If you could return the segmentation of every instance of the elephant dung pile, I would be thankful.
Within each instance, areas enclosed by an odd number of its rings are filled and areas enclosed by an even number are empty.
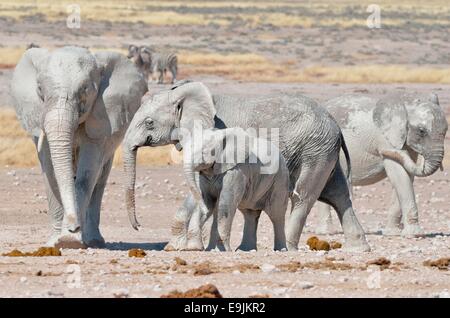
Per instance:
[[[367,262],[367,266],[373,265],[380,266],[381,270],[387,269],[391,265],[391,261],[388,259],[384,257],[380,257],[380,258],[373,260]]]
[[[131,249],[128,251],[128,255],[129,257],[144,258],[146,255],[145,251],[141,249]]]
[[[161,298],[223,298],[216,286],[215,286],[211,284],[201,285],[200,287],[188,290],[185,292],[181,292],[177,290],[173,291],[166,295],[162,295]]]
[[[61,256],[61,252],[60,249],[53,247],[41,247],[37,250],[32,252],[23,252],[17,249],[15,249],[11,252],[2,254],[3,256],[14,257],[36,257],[57,256]]]
[[[328,251],[331,249],[337,249],[342,247],[342,243],[335,241],[328,242],[324,240],[320,240],[317,236],[312,236],[306,242],[310,249],[311,250],[319,251],[320,250]]]
[[[441,258],[439,259],[434,261],[430,260],[425,261],[422,265],[432,267],[436,267],[440,270],[449,270],[450,262],[450,258]]]

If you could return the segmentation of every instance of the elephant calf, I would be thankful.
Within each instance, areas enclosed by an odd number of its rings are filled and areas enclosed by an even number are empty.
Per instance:
[[[285,224],[285,216],[289,195],[289,173],[285,161],[278,148],[272,142],[260,138],[252,137],[241,128],[230,128],[221,130],[210,129],[202,130],[202,138],[190,138],[186,143],[184,149],[184,173],[193,194],[197,201],[202,212],[197,214],[204,222],[214,213],[214,218],[210,241],[208,249],[218,248],[220,250],[231,251],[230,242],[230,234],[233,219],[236,209],[240,210],[246,219],[242,241],[238,249],[247,251],[256,249],[257,239],[257,222],[250,222],[258,219],[262,210],[266,212],[273,224],[274,232],[274,250],[286,249]],[[138,226],[133,212],[130,217],[133,227]]]
[[[284,159],[275,145],[265,139],[252,137],[241,128],[230,128],[221,130],[204,130],[201,142],[193,138],[189,140],[185,149],[184,160],[184,172],[195,198],[201,202],[200,206],[206,207],[207,213],[200,216],[208,218],[214,212],[214,219],[209,249],[216,247],[220,250],[230,251],[230,234],[234,214],[237,208],[243,213],[245,218],[258,219],[262,210],[266,212],[273,224],[274,232],[274,250],[286,249],[286,241],[284,229],[286,212],[289,195],[289,173]],[[244,233],[241,244],[238,249],[249,251],[256,249],[256,242],[257,222],[245,222]],[[198,186],[195,177],[195,172],[199,172]]]

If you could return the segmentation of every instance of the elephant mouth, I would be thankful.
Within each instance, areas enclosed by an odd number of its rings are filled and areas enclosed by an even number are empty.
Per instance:
[[[149,135],[149,137],[148,135],[143,145],[146,146],[152,146],[152,136]]]

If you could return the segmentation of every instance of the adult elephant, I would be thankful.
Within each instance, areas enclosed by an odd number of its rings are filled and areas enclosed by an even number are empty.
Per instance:
[[[13,75],[11,89],[17,115],[23,127],[31,136],[36,146],[45,181],[52,228],[52,235],[47,245],[65,247],[104,246],[104,240],[99,230],[100,210],[103,192],[111,167],[115,150],[121,141],[130,121],[140,105],[141,98],[147,90],[145,81],[134,65],[125,56],[111,52],[100,52],[94,55],[86,49],[75,47],[63,47],[52,52],[41,48],[32,48],[26,51],[17,65]]]
[[[352,184],[357,185],[368,185],[373,184],[387,177],[393,186],[392,197],[392,204],[389,210],[387,225],[383,232],[388,235],[418,236],[424,233],[419,224],[418,211],[415,199],[413,183],[415,177],[425,177],[434,173],[441,166],[444,155],[444,141],[448,126],[444,111],[440,106],[437,95],[433,94],[426,96],[415,94],[395,93],[378,99],[357,95],[342,96],[328,101],[324,105],[339,123],[345,137],[352,160]],[[330,230],[332,225],[329,207],[320,203],[321,219],[324,223],[319,226],[319,232],[326,232]]]
[[[213,96],[205,85],[199,82],[184,82],[176,85],[170,90],[161,92],[144,102],[131,123],[124,140],[124,165],[127,176],[127,206],[131,221],[135,224],[135,196],[136,160],[137,148],[144,146],[159,146],[173,143],[180,149],[192,133],[195,123],[204,128],[213,128],[240,127],[244,129],[254,128],[279,129],[279,146],[285,158],[290,174],[290,181],[292,209],[287,229],[287,245],[290,250],[296,250],[300,236],[308,214],[315,201],[319,199],[335,206],[345,234],[348,248],[359,250],[369,250],[364,232],[357,219],[352,208],[347,180],[339,165],[339,151],[344,144],[340,129],[335,121],[326,110],[310,99],[299,95],[294,96],[280,95],[250,99],[225,96]],[[167,247],[175,249],[203,249],[200,232],[198,226],[190,229],[189,223],[196,207],[196,202],[190,193],[177,214],[173,229],[174,237]],[[185,160],[184,171],[191,188],[195,186],[192,181],[193,170]],[[246,218],[246,228],[255,230],[257,222],[256,218]]]

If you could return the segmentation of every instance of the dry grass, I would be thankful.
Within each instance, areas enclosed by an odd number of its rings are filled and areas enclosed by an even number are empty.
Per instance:
[[[7,165],[21,167],[31,167],[39,164],[35,147],[31,139],[21,127],[13,110],[0,110],[0,166]],[[180,162],[180,155],[171,145],[169,146],[154,148],[141,148],[138,153],[138,165],[160,165],[175,164]],[[122,153],[120,147],[116,152],[114,163],[116,166],[120,166],[122,162]]]
[[[0,47],[0,68],[10,68],[14,67],[24,52],[26,48],[24,47]]]
[[[296,61],[285,61],[277,64],[258,54],[230,54],[226,55],[211,53],[192,53],[180,54],[180,64],[183,64],[183,75],[215,75],[222,76],[237,80],[267,82],[307,82],[328,83],[332,82],[343,83],[429,83],[450,84],[450,69],[446,68],[418,67],[399,65],[370,65],[348,66],[326,66],[314,65],[301,69],[295,66]]]
[[[39,165],[35,147],[31,139],[21,127],[17,119],[14,111],[10,109],[4,109],[0,111],[0,166],[6,165],[20,167],[30,167]],[[162,147],[152,148],[147,147],[138,149],[138,165],[170,165],[182,163],[182,154],[176,151],[172,145]],[[119,147],[116,152],[114,160],[114,166],[121,166],[122,162],[122,149]],[[450,166],[450,152],[447,151],[443,161],[444,167]],[[448,119],[450,123],[450,116]]]
[[[237,80],[267,82],[307,82],[328,83],[332,82],[343,83],[427,83],[450,84],[450,68],[416,67],[401,65],[368,65],[346,66],[328,66],[314,65],[301,69],[296,66],[296,61],[284,61],[276,63],[265,57],[254,53],[234,53],[228,54],[193,52],[180,52],[178,55],[183,77],[188,77],[194,75],[211,75],[222,76]],[[21,57],[24,48],[0,48],[0,67],[13,67]],[[92,51],[110,50],[125,54],[126,50],[119,48],[102,48],[92,48]]]
[[[289,1],[234,1],[230,2],[218,1],[154,1],[134,0],[125,2],[117,0],[97,1],[78,0],[75,3],[80,4],[82,19],[86,20],[120,22],[142,22],[152,25],[207,25],[212,23],[222,25],[228,25],[237,19],[254,26],[265,24],[271,24],[275,26],[299,26],[307,28],[314,26],[328,26],[351,27],[365,25],[365,19],[348,16],[347,9],[354,8],[364,13],[366,8],[372,1],[358,1],[354,0],[332,1],[295,2]],[[384,25],[397,25],[405,23],[404,15],[412,15],[415,20],[410,22],[429,24],[450,24],[446,16],[450,11],[449,3],[444,0],[425,1],[415,0],[406,0],[398,1],[394,4],[387,0],[381,0],[376,3],[381,6],[386,19],[382,19]],[[67,5],[74,3],[72,0],[56,1],[41,1],[18,0],[0,3],[0,15],[16,19],[20,19],[26,16],[42,14],[50,21],[66,19],[67,15]],[[227,12],[226,8],[238,8],[250,10],[244,13]],[[208,8],[207,13],[200,11],[182,12],[183,7],[194,9]],[[387,16],[393,12],[402,12],[402,15]],[[297,9],[296,14],[290,14],[289,8]],[[314,12],[314,17],[309,16],[306,10]],[[332,17],[328,14],[331,10],[334,14]],[[218,9],[212,13],[211,9]]]

